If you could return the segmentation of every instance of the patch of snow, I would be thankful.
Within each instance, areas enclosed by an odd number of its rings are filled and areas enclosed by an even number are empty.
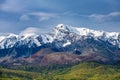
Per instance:
[[[65,47],[71,44],[71,42],[67,40],[67,42],[63,44],[63,47]]]
[[[5,39],[5,36],[0,36],[0,42]]]
[[[120,42],[118,45],[119,49],[120,47]]]
[[[118,39],[119,33],[113,32],[106,32],[106,37],[109,38]]]
[[[34,42],[37,46],[41,46],[41,43],[36,39],[34,39]]]
[[[34,33],[29,33],[27,34],[23,34],[18,36],[23,40],[27,38],[36,36],[36,34]]]
[[[52,43],[54,39],[54,38],[49,35],[41,35],[42,39],[44,43]]]
[[[5,38],[17,37],[19,36],[17,35],[16,35],[12,33],[10,34]]]

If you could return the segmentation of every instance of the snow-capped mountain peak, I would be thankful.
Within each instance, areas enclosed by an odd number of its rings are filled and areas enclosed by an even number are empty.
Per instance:
[[[66,25],[62,24],[58,24],[55,28],[65,30],[66,29]]]
[[[12,33],[8,35],[7,38],[16,37],[18,37],[18,35],[16,35]]]
[[[71,44],[73,43],[77,40],[81,39],[83,35],[85,38],[86,39],[90,37],[95,38],[93,39],[98,40],[100,39],[104,41],[107,41],[113,45],[115,45],[119,47],[120,47],[120,33],[114,32],[107,32],[103,31],[93,30],[87,28],[75,27],[69,26],[71,25],[58,24],[52,31],[46,34],[38,34],[31,32],[33,33],[26,33],[17,35],[10,33],[12,34],[4,35],[0,35],[0,48],[10,48],[16,45],[18,46],[25,45],[27,46],[28,44],[30,48],[31,47],[34,45],[39,46],[41,46],[43,44],[52,43],[56,41],[56,40],[61,41],[61,45],[65,47],[69,45],[73,45]]]
[[[82,28],[78,27],[80,28],[76,27],[73,27],[69,25],[60,24],[56,26],[55,29],[55,33],[58,33],[60,31],[66,31],[70,32],[75,33],[82,36],[89,36],[91,34],[96,37],[98,37],[102,35],[103,35],[104,31],[99,31],[93,30],[86,28]]]
[[[104,35],[105,34],[107,38],[113,37],[111,38],[117,39],[120,33],[116,32],[108,32],[96,30],[94,30],[86,28],[77,27],[73,27],[69,25],[60,24],[58,25],[55,27],[56,33],[60,32],[58,31],[67,31],[78,34],[78,35],[85,36],[90,36],[90,35],[94,37],[99,37]]]
[[[120,33],[116,32],[108,32],[96,30],[88,29],[88,28],[74,27],[68,25],[60,24],[57,26],[56,26],[53,32],[55,35],[54,37],[60,40],[65,38],[62,37],[65,37],[68,32],[71,33],[79,35],[79,36],[92,37],[97,40],[97,39],[101,39],[102,40],[107,41],[113,45],[117,45],[120,46]]]

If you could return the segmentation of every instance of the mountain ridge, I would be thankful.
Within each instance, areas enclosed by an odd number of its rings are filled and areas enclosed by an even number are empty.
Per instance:
[[[104,63],[119,63],[120,61],[120,33],[114,32],[108,32],[91,30],[86,28],[78,28],[67,25],[61,24],[59,24],[50,32],[46,34],[38,34],[32,33],[19,35],[11,34],[6,37],[2,36],[0,36],[0,64],[4,64],[8,63],[14,65],[14,63],[18,63],[24,65],[37,65],[41,66],[42,65],[46,65],[51,63],[68,64],[83,61],[92,61]]]
[[[58,33],[71,32],[69,33],[74,33],[80,36],[92,37],[96,39],[101,37],[105,40],[111,40],[111,39],[115,41],[111,42],[113,45],[118,45],[119,48],[120,46],[120,33],[116,32],[107,32],[103,31],[93,30],[86,28],[79,28],[70,26],[68,25],[60,24],[58,25],[50,32],[46,34],[41,34],[31,33],[21,34],[17,35],[12,33],[8,35],[5,36],[1,35],[0,36],[0,48],[10,48],[14,46],[17,42],[26,41],[26,44],[29,40],[30,42],[30,37],[37,46],[41,46],[41,42],[40,41],[35,38],[37,38],[41,37],[44,43],[51,43],[55,40],[54,39],[58,38],[57,39],[61,37],[57,36],[60,34]],[[7,43],[7,42],[9,43],[5,45],[7,45],[6,47],[2,46],[6,44],[4,43]],[[51,34],[53,35],[48,35]],[[49,38],[49,42],[48,40]]]

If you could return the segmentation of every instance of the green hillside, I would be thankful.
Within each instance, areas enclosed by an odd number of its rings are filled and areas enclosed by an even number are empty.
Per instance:
[[[43,80],[43,76],[39,73],[31,72],[18,70],[13,70],[0,68],[0,80],[32,80],[36,79],[39,80]]]
[[[69,66],[62,67],[57,65],[50,65],[46,67],[42,67],[38,69],[37,67],[28,68],[28,71],[27,69],[21,70],[12,70],[8,69],[0,68],[0,80],[120,80],[120,66],[118,65],[106,65],[90,62],[83,62],[85,63],[76,64]]]
[[[103,65],[95,63],[83,63],[72,67],[70,71],[66,74],[61,75],[57,75],[56,78],[57,80],[57,78],[61,80],[120,80],[120,67],[118,66],[107,65]]]

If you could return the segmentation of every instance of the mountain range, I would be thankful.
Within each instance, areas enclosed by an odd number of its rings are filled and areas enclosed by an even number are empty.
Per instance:
[[[87,28],[79,28],[70,26],[70,25],[59,24],[47,33],[41,34],[33,33],[29,33],[21,34],[17,35],[12,33],[8,34],[0,34],[0,65],[35,65],[39,66],[43,65],[47,65],[51,63],[63,64],[67,64],[79,62],[84,61],[93,61],[97,62],[110,64],[119,63],[120,61],[120,33],[118,32],[108,32],[96,30],[92,30]]]

